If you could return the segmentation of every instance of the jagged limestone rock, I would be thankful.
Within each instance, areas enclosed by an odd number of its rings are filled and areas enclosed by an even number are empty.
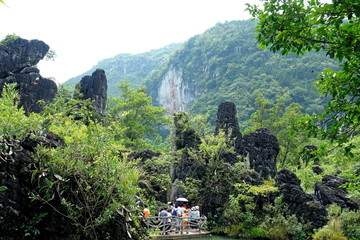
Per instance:
[[[305,193],[300,186],[300,181],[295,174],[290,171],[286,169],[282,169],[277,175],[275,179],[284,203],[286,203],[289,207],[290,212],[306,222],[310,222],[313,228],[319,228],[325,225],[327,221],[326,217],[327,215],[326,208],[312,195]]]
[[[28,73],[17,73],[10,76],[4,79],[0,79],[0,92],[2,92],[3,87],[7,84],[16,83],[16,90],[19,92],[20,96],[19,106],[24,108],[26,113],[34,112],[38,113],[42,111],[42,105],[38,102],[41,100],[45,101],[45,103],[52,102],[57,92],[57,86],[55,82],[46,78],[42,78],[40,74],[35,72]],[[31,68],[34,70],[37,68]]]
[[[24,108],[26,113],[42,111],[42,107],[39,103],[40,99],[46,102],[51,102],[57,93],[57,86],[55,82],[51,80],[41,77],[39,69],[34,66],[43,58],[44,58],[49,49],[49,46],[43,42],[38,40],[33,40],[29,41],[21,38],[9,41],[5,44],[0,44],[0,95],[5,84],[16,83],[17,85],[16,89],[17,89],[20,95],[20,100],[19,105]]]
[[[44,58],[46,54],[49,50],[49,46],[42,41],[36,40],[31,40],[31,41],[20,38],[7,42],[9,43],[4,44],[0,44],[0,78],[5,78],[14,73],[18,73],[22,71],[25,67],[31,67],[35,65]]]
[[[273,135],[271,135],[267,129],[262,128],[255,131],[255,132],[247,134],[243,136],[242,145],[243,150],[242,154],[245,160],[249,162],[250,168],[258,172],[262,177],[266,179],[270,177],[274,178],[277,172],[276,165],[276,159],[280,149],[277,138]]]
[[[90,99],[93,103],[97,113],[102,114],[104,114],[107,98],[107,81],[105,73],[105,71],[101,69],[98,69],[93,72],[91,76],[84,76],[81,80],[76,86],[77,90],[82,94],[81,99]]]
[[[41,219],[41,223],[35,226],[39,231],[37,238],[46,240],[55,239],[72,240],[79,239],[72,235],[77,234],[77,228],[65,217],[60,214],[48,205],[43,204],[39,201],[33,201],[32,197],[37,189],[37,180],[31,181],[33,172],[39,170],[35,166],[36,164],[31,153],[37,145],[40,145],[51,148],[56,146],[63,141],[60,137],[49,132],[47,135],[35,139],[29,138],[23,142],[1,140],[0,143],[0,155],[1,159],[0,164],[0,186],[6,186],[7,190],[0,192],[0,239],[15,240],[22,239],[29,223],[44,213],[46,213]],[[61,205],[60,201],[52,200],[52,206],[61,210]]]
[[[218,108],[216,125],[215,134],[217,135],[222,131],[224,132],[225,136],[228,136],[233,142],[234,149],[238,154],[241,153],[242,147],[241,148],[242,135],[240,131],[237,117],[237,113],[235,104],[232,102],[227,101],[222,103],[221,103]]]
[[[316,196],[323,205],[326,206],[334,203],[338,205],[342,208],[349,208],[352,210],[358,209],[358,206],[356,202],[351,199],[348,198],[347,195],[345,188],[340,187],[347,182],[347,181],[339,177],[329,175],[325,175],[322,179],[322,183],[316,183],[315,186],[315,194]]]

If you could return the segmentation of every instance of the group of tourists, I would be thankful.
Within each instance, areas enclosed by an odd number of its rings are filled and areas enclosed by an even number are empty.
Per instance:
[[[180,203],[173,204],[172,202],[168,202],[168,207],[163,208],[158,212],[157,216],[162,230],[168,234],[171,228],[174,228],[175,232],[180,230],[180,227],[187,228],[197,228],[197,222],[200,217],[200,210],[199,206],[188,207],[188,204]],[[146,205],[143,211],[143,216],[146,218],[150,217],[150,211]]]
[[[199,206],[190,207],[189,208],[187,204],[178,205],[180,204],[174,204],[170,202],[168,202],[168,206],[170,206],[166,209],[161,209],[163,210],[159,212],[159,217],[164,215],[164,212],[163,215],[160,215],[162,211],[167,211],[167,213],[171,213],[171,216],[180,217],[189,217],[193,219],[195,218],[199,218],[200,216]]]

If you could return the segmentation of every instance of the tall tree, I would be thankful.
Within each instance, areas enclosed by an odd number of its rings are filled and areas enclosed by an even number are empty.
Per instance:
[[[156,127],[165,125],[169,123],[169,119],[165,116],[166,112],[165,108],[152,106],[152,99],[147,94],[144,87],[139,87],[135,89],[131,88],[129,82],[125,81],[120,83],[119,87],[122,93],[119,98],[111,98],[107,105],[107,113],[114,119],[118,120],[117,124],[121,132],[120,137],[124,138],[125,144],[126,146],[137,150],[144,149],[145,145],[144,137],[150,137],[159,136],[156,132]]]
[[[342,69],[337,72],[327,68],[320,74],[315,84],[322,94],[330,97],[326,110],[321,114],[311,119],[307,119],[305,126],[315,135],[330,138],[341,143],[347,140],[360,126],[360,56],[360,5],[358,1],[350,0],[333,0],[331,4],[318,0],[262,0],[263,7],[248,4],[248,10],[254,17],[259,19],[257,26],[257,39],[263,48],[269,47],[274,52],[280,51],[283,55],[292,52],[299,55],[311,50],[320,51],[325,51],[329,57],[337,59]]]

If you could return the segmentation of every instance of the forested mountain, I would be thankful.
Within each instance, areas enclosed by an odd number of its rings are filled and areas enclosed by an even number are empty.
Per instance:
[[[207,113],[211,116],[215,116],[218,104],[227,100],[235,102],[239,110],[240,120],[247,120],[252,112],[256,111],[254,90],[260,90],[265,97],[273,101],[278,96],[284,96],[286,105],[298,101],[303,107],[304,112],[310,113],[322,111],[325,101],[313,87],[312,82],[316,80],[317,75],[325,68],[337,68],[336,64],[322,53],[310,53],[299,57],[291,54],[286,56],[259,49],[255,39],[255,22],[249,21],[233,21],[219,24],[202,34],[189,39],[170,59],[167,69],[162,72],[152,75],[146,83],[151,95],[163,105],[166,101],[162,101],[170,90],[159,90],[164,83],[168,81],[167,76],[171,70],[181,77],[178,84],[179,92],[189,96],[194,99],[193,103],[185,104],[184,109],[194,113]],[[177,106],[188,100],[179,98]]]
[[[179,111],[187,111],[198,114],[208,113],[212,118],[213,123],[217,105],[227,100],[233,101],[238,107],[240,121],[247,120],[257,108],[255,101],[256,95],[254,91],[258,89],[263,96],[273,102],[279,96],[283,97],[286,106],[294,102],[300,103],[305,113],[317,113],[322,110],[326,102],[324,98],[319,95],[312,85],[319,73],[326,68],[336,69],[338,64],[320,52],[313,52],[300,56],[290,55],[284,56],[260,49],[255,39],[255,21],[232,21],[231,22],[219,23],[202,34],[194,36],[183,44],[174,44],[164,48],[137,55],[121,54],[113,58],[104,60],[84,74],[88,74],[96,68],[103,68],[107,75],[110,93],[117,94],[116,85],[121,80],[127,79],[134,85],[146,85],[148,92],[155,102],[167,108],[171,113]],[[68,83],[73,83],[79,80],[81,76],[68,80]]]

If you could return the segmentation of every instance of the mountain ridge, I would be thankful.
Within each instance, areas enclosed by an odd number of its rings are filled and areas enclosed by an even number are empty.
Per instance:
[[[260,50],[255,39],[256,21],[241,20],[220,23],[200,34],[194,36],[184,43],[170,46],[150,52],[132,56],[141,60],[131,62],[133,71],[125,74],[120,74],[124,69],[119,61],[121,54],[114,58],[101,61],[93,68],[103,68],[106,72],[109,82],[109,89],[115,89],[115,82],[126,79],[130,81],[133,86],[145,85],[155,104],[163,106],[171,113],[179,111],[188,111],[194,114],[207,114],[215,117],[217,107],[222,101],[233,101],[239,108],[239,121],[247,120],[256,109],[254,90],[258,90],[273,103],[278,96],[283,96],[285,100],[285,107],[294,102],[301,103],[304,112],[309,114],[321,112],[327,100],[313,88],[313,83],[321,71],[326,68],[338,69],[338,64],[320,52],[314,52],[298,56],[291,54],[285,56],[265,50]],[[214,125],[216,119],[210,119]]]

